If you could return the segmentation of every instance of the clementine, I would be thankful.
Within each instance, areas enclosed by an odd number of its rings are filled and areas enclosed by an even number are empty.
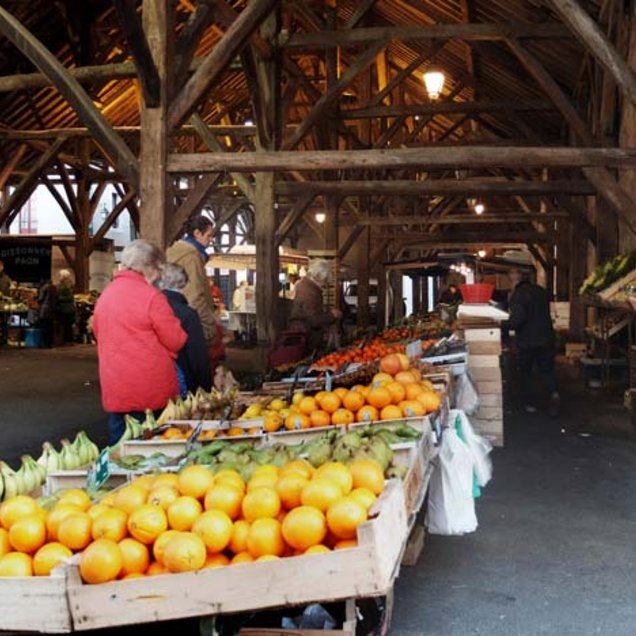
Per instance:
[[[192,529],[192,533],[199,536],[203,541],[206,546],[208,552],[212,554],[223,551],[230,543],[232,536],[232,521],[226,513],[220,510],[208,510],[199,516],[194,523]]]
[[[363,459],[356,459],[348,465],[350,471],[353,479],[353,489],[366,488],[376,495],[380,494],[384,488],[384,474],[381,465],[373,459]]]
[[[331,418],[333,425],[338,426],[347,426],[355,421],[355,416],[353,412],[345,408],[339,408],[332,414]]]
[[[314,411],[309,415],[310,419],[311,427],[315,427],[315,428],[328,426],[332,423],[330,414],[320,409]]]
[[[256,559],[263,556],[269,555],[280,556],[284,553],[285,547],[280,522],[275,519],[267,518],[262,518],[255,520],[250,527],[247,539],[247,545],[249,553]]]
[[[380,415],[380,420],[392,420],[401,419],[403,416],[402,410],[400,407],[393,404],[389,404],[391,405],[386,406],[381,410]]]
[[[302,398],[298,404],[298,410],[302,413],[306,415],[310,415],[314,411],[318,410],[319,406],[315,399],[315,398],[307,396]]]
[[[117,508],[110,508],[93,521],[91,529],[91,535],[94,540],[105,538],[117,542],[121,541],[127,535],[127,516],[125,512]]]
[[[67,547],[57,542],[52,542],[44,545],[36,552],[33,558],[33,571],[36,576],[48,576],[55,567],[73,555],[73,552]]]
[[[321,398],[320,405],[321,409],[325,411],[330,414],[334,413],[340,407],[342,402],[341,397],[337,393],[333,392],[328,392]]]
[[[376,407],[377,409],[381,409],[386,406],[390,404],[392,400],[392,396],[390,392],[385,387],[381,386],[380,387],[374,388],[370,391],[366,398],[367,402],[372,406]]]
[[[157,539],[159,535],[167,530],[168,526],[168,518],[163,508],[157,505],[149,504],[145,504],[131,514],[128,519],[127,524],[128,531],[133,538],[145,544],[150,545]]]
[[[302,490],[309,482],[307,478],[303,474],[296,472],[290,472],[279,479],[275,487],[284,508],[290,510],[300,505],[301,501],[301,494]]]
[[[379,413],[378,409],[374,406],[370,405],[366,405],[357,412],[356,417],[356,422],[371,422],[379,420]]]
[[[261,518],[275,518],[279,513],[281,509],[281,502],[280,497],[274,488],[257,488],[246,495],[242,502],[242,510],[244,518],[250,523]]]
[[[196,499],[203,498],[208,489],[214,484],[214,474],[207,468],[198,464],[194,464],[184,468],[178,475],[178,489],[182,495],[192,497]]]
[[[358,391],[350,390],[343,398],[342,403],[344,408],[354,413],[364,406],[366,400],[364,395]]]
[[[321,543],[325,538],[327,531],[327,525],[324,514],[319,510],[310,506],[301,506],[289,512],[286,517],[282,525],[282,532],[284,539],[288,545],[295,549],[304,551],[313,546]]]
[[[167,512],[168,524],[171,529],[182,531],[189,531],[197,517],[202,513],[202,507],[200,502],[195,498],[188,496],[181,496],[176,501],[169,505]]]
[[[143,543],[131,538],[126,538],[118,543],[122,556],[122,568],[119,576],[126,576],[132,574],[142,574],[146,572],[149,566],[150,560],[150,555],[148,547]]]
[[[19,518],[13,523],[9,531],[9,543],[16,551],[31,554],[35,553],[46,542],[46,527],[44,522],[37,513]]]
[[[391,400],[392,404],[396,405],[400,402],[404,400],[406,396],[406,390],[404,385],[396,381],[394,381],[384,386],[391,395]]]
[[[98,539],[89,545],[82,554],[80,560],[80,574],[85,583],[94,584],[103,583],[114,580],[118,577],[123,565],[123,560],[121,551],[118,544],[108,539]]]
[[[175,573],[199,570],[204,566],[207,556],[206,546],[200,537],[190,532],[180,532],[168,541],[163,552],[163,563],[169,571]]]
[[[83,549],[91,543],[92,537],[91,533],[92,527],[92,519],[86,512],[78,512],[67,516],[62,521],[58,526],[57,535],[58,541],[73,551],[78,551]]]

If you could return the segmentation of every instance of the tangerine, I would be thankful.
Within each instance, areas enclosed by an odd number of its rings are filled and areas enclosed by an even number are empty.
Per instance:
[[[207,468],[198,464],[193,464],[183,469],[178,476],[178,489],[183,496],[188,496],[197,499],[202,498],[208,490],[214,483],[214,474]]]
[[[247,545],[249,553],[256,559],[267,555],[274,556],[282,556],[285,550],[285,545],[281,528],[281,524],[278,520],[269,518],[261,518],[254,521],[250,527],[247,539]]]
[[[347,426],[355,421],[355,417],[353,412],[345,408],[340,408],[335,411],[331,417],[331,420],[334,425]]]
[[[343,397],[342,402],[343,407],[348,410],[355,413],[365,404],[365,396],[358,391],[351,390]]]
[[[93,521],[91,529],[92,538],[95,540],[102,538],[109,539],[118,543],[127,535],[127,515],[123,510],[116,508],[110,508]]]
[[[152,548],[152,553],[154,558],[157,563],[163,564],[163,555],[165,547],[170,540],[179,534],[180,531],[174,530],[167,530],[160,535],[155,541]]]
[[[237,519],[241,513],[241,505],[243,497],[243,491],[238,489],[233,485],[215,483],[215,485],[207,491],[204,501],[204,506],[205,510],[220,510],[227,514],[231,520]]]
[[[242,491],[245,491],[246,486],[244,481],[240,474],[236,471],[231,469],[223,469],[215,474],[215,485],[220,484],[231,485]]]
[[[23,495],[18,495],[3,502],[0,508],[0,523],[6,530],[10,529],[12,524],[20,518],[26,516],[31,515],[36,513],[38,507],[36,501],[31,497]]]
[[[356,459],[348,465],[350,471],[353,479],[353,489],[364,488],[369,490],[377,496],[381,493],[384,488],[384,474],[381,465],[373,459]]]
[[[282,532],[285,542],[294,549],[304,551],[313,546],[320,544],[324,539],[327,533],[327,525],[324,514],[319,510],[310,506],[301,506],[289,512],[282,524]]]
[[[391,405],[386,406],[381,410],[380,415],[380,420],[392,420],[401,419],[403,416],[402,410],[400,407],[393,404],[389,404]]]
[[[9,552],[9,553],[0,558],[0,577],[20,577],[33,576],[33,567],[32,558],[27,554],[19,552]]]
[[[92,528],[92,519],[86,512],[76,512],[67,516],[62,520],[57,529],[57,540],[70,549],[74,551],[84,550],[91,542],[92,538],[91,532]]]
[[[441,397],[436,391],[432,390],[425,390],[418,396],[417,400],[425,407],[426,413],[432,413],[436,411],[440,408],[441,404]]]
[[[243,553],[247,551],[247,538],[250,526],[248,522],[244,520],[239,520],[234,523],[232,530],[232,534],[228,548],[232,553],[237,554]]]
[[[383,387],[388,390],[391,395],[391,400],[392,404],[396,405],[405,399],[406,395],[406,390],[404,385],[396,381],[392,381]]]
[[[15,551],[31,554],[35,552],[45,543],[47,533],[45,523],[38,514],[32,514],[18,519],[12,524],[9,533],[9,542]]]
[[[131,514],[128,519],[127,524],[128,531],[133,538],[145,544],[150,545],[157,539],[159,535],[166,531],[168,527],[168,518],[163,508],[157,505],[149,504],[145,504]]]
[[[180,496],[178,489],[175,486],[164,485],[152,489],[148,496],[147,503],[158,506],[165,510]]]
[[[400,403],[400,407],[402,411],[404,417],[420,417],[426,415],[426,410],[424,406],[420,401],[416,400],[407,400]]]
[[[181,496],[176,501],[169,505],[167,512],[168,523],[170,528],[179,531],[190,531],[194,522],[202,512],[202,504],[196,499],[189,496]]]
[[[325,427],[331,425],[332,421],[330,414],[325,411],[319,409],[314,411],[310,415],[310,422],[311,426],[316,428],[321,427]]]
[[[343,387],[338,387],[333,390],[333,392],[342,400],[347,393],[348,393],[348,389]]]
[[[302,413],[306,415],[310,415],[313,411],[318,410],[319,406],[314,397],[305,396],[301,399],[297,406],[298,410]]]
[[[301,494],[302,490],[309,482],[308,478],[301,473],[291,472],[281,477],[278,481],[275,488],[280,498],[283,508],[289,510],[301,505]]]
[[[263,424],[264,431],[269,433],[278,431],[283,425],[283,418],[277,413],[267,415],[264,419]]]
[[[150,555],[148,547],[143,543],[131,538],[125,538],[118,543],[122,556],[122,568],[119,576],[126,577],[132,574],[144,574],[148,569],[150,562]]]
[[[114,507],[124,511],[128,515],[141,506],[146,503],[148,495],[146,490],[137,486],[127,485],[118,490],[115,496]]]
[[[330,414],[334,413],[341,405],[342,401],[340,397],[337,393],[333,392],[327,392],[325,396],[324,395],[320,402],[320,407],[325,411]]]
[[[123,565],[123,560],[121,551],[118,544],[108,539],[98,539],[89,545],[82,554],[80,560],[80,574],[85,583],[94,584],[103,583],[114,580],[118,577]]]
[[[281,502],[280,497],[274,488],[257,488],[246,495],[243,500],[242,505],[242,510],[244,518],[251,523],[257,519],[266,518],[275,518],[279,513],[281,509]]]
[[[57,541],[57,532],[59,525],[64,518],[70,514],[82,512],[81,509],[74,505],[70,504],[57,504],[49,514],[46,521],[47,532],[49,540]]]
[[[92,502],[86,491],[75,488],[73,489],[69,489],[64,492],[58,500],[58,503],[67,503],[75,505],[83,511],[87,511],[91,506]]]
[[[353,480],[350,472],[344,464],[337,462],[329,462],[322,465],[317,471],[317,476],[329,479],[337,483],[341,489],[343,496],[351,493]]]
[[[163,552],[163,563],[169,571],[175,573],[199,570],[204,566],[207,556],[206,546],[202,539],[198,536],[189,532],[180,532],[168,541]]]
[[[226,513],[220,510],[208,510],[199,516],[192,526],[192,533],[199,536],[203,541],[206,546],[208,552],[212,554],[223,551],[229,544],[231,540],[233,526],[232,521]]]
[[[380,386],[371,390],[366,397],[367,402],[372,406],[376,407],[377,409],[381,409],[391,403],[392,397],[391,393],[384,387]]]
[[[420,384],[416,382],[415,382],[404,385],[406,394],[405,399],[409,401],[414,400],[424,391]]]
[[[310,418],[306,415],[302,413],[291,413],[285,420],[285,428],[288,430],[297,430],[306,429],[311,427],[311,422]]]
[[[367,510],[361,503],[350,497],[344,497],[331,505],[328,510],[326,515],[328,528],[333,534],[340,539],[351,539],[356,538],[358,526],[367,521]]]
[[[326,512],[330,505],[342,496],[341,488],[338,483],[325,477],[316,477],[304,487],[301,493],[301,502],[303,506],[312,506],[322,512]]]
[[[356,417],[356,422],[371,422],[379,420],[379,413],[378,409],[374,406],[370,405],[366,405],[357,412]]]
[[[73,555],[73,553],[69,548],[58,542],[52,542],[44,545],[36,552],[33,558],[33,571],[36,576],[48,576],[55,567]]]
[[[375,374],[372,380],[372,388],[378,388],[387,384],[393,382],[393,377],[390,373],[380,372]]]

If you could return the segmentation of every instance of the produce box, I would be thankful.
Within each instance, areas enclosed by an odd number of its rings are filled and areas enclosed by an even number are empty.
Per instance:
[[[236,565],[190,573],[164,575],[87,586],[81,582],[77,564],[69,564],[68,595],[74,628],[78,631],[130,624],[136,624],[189,617],[251,611],[259,609],[307,604],[313,602],[386,595],[391,589],[399,568],[399,561],[407,535],[407,519],[404,504],[404,490],[401,480],[390,480],[372,510],[376,516],[358,528],[358,547],[328,553],[307,555],[277,560]]]
[[[51,472],[47,474],[47,478],[42,490],[42,494],[46,496],[50,496],[62,490],[73,488],[86,488],[88,471],[85,469],[81,470],[61,471]],[[115,488],[125,483],[129,480],[130,474],[128,471],[112,471],[107,481],[104,485],[105,488]]]
[[[293,445],[301,443],[305,441],[321,435],[328,431],[336,430],[339,433],[344,433],[346,429],[345,425],[332,426],[310,428],[297,430],[281,430],[267,434],[267,441],[273,443],[282,443],[288,445]]]

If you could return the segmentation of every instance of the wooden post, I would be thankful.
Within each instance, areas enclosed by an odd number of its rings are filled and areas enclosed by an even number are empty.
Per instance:
[[[357,245],[357,323],[359,327],[364,328],[368,327],[370,319],[369,296],[369,291],[370,265],[369,261],[370,247],[370,234],[371,228],[366,227],[362,232]]]
[[[167,111],[171,92],[172,80],[171,76],[172,12],[171,4],[160,0],[144,0],[142,17],[144,29],[150,50],[161,80],[160,98],[158,107],[150,107],[144,102],[142,106],[141,118],[140,159],[141,237],[164,249],[167,242],[167,223],[172,214],[171,183],[166,168],[169,139],[167,120]]]
[[[89,288],[89,258],[91,247],[90,227],[93,207],[90,198],[90,189],[91,185],[88,175],[91,141],[87,139],[78,141],[80,158],[84,167],[76,173],[76,190],[75,201],[69,201],[76,214],[76,229],[74,268],[76,289],[80,292],[87,292]]]

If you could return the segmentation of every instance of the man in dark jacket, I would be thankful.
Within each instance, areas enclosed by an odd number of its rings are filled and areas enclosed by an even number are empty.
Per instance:
[[[515,331],[517,348],[518,366],[520,374],[521,389],[525,410],[532,413],[537,411],[533,403],[532,378],[533,368],[536,366],[542,381],[550,397],[548,413],[552,416],[558,415],[560,401],[554,363],[555,347],[555,338],[550,311],[549,296],[544,288],[529,281],[527,275],[516,269],[511,271],[510,278],[515,286],[510,298],[510,318],[502,325]]]
[[[190,306],[181,291],[188,284],[188,277],[184,268],[179,265],[168,263],[163,267],[160,285],[175,315],[179,320],[183,329],[188,336],[185,344],[178,354],[176,362],[184,377],[187,390],[193,392],[200,387],[207,391],[211,390],[211,373],[207,347],[201,322],[197,312]]]

